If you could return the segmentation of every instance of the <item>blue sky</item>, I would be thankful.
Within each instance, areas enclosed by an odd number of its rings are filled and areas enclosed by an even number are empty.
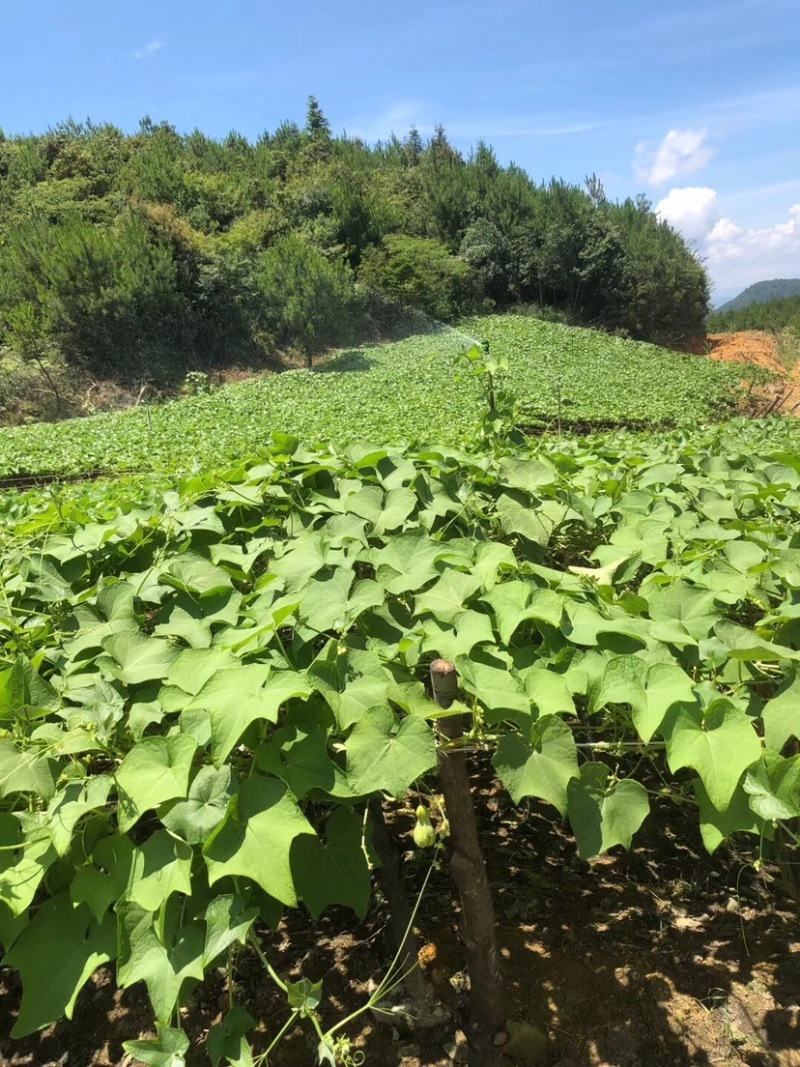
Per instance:
[[[441,121],[454,143],[467,152],[480,137],[493,145],[501,162],[516,161],[538,181],[556,175],[577,183],[597,171],[614,199],[643,191],[694,243],[707,262],[719,300],[763,277],[800,276],[800,3],[796,0],[575,0],[559,3],[552,0],[408,0],[391,6],[362,0],[296,0],[292,2],[149,0],[126,4],[81,0],[16,3],[6,0],[3,13],[3,58],[0,67],[0,126],[8,133],[40,131],[68,116],[113,122],[132,131],[143,115],[217,135],[236,129],[252,138],[287,118],[303,121],[307,95],[316,94],[334,129],[374,140],[416,125],[427,134]]]

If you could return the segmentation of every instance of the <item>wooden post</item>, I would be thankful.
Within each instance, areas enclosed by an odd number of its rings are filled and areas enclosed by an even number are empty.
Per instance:
[[[506,1015],[499,977],[499,959],[496,942],[496,918],[482,851],[479,840],[466,761],[466,752],[440,748],[438,757],[440,782],[450,829],[450,867],[461,903],[462,917],[461,927],[470,982],[470,1040],[482,1053],[481,1064],[487,1067],[499,1061],[499,1050],[494,1044],[494,1038],[503,1031]],[[451,707],[458,693],[458,679],[454,663],[437,658],[431,665],[430,672],[434,700],[443,708]],[[438,719],[439,732],[444,739],[452,741],[464,736],[462,715]]]

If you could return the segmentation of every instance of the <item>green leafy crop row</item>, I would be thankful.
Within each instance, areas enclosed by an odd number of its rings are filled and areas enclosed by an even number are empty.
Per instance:
[[[289,432],[307,440],[439,441],[456,446],[472,433],[483,412],[480,388],[460,358],[473,342],[465,333],[451,330],[411,338],[400,343],[342,353],[315,372],[295,371],[234,384],[212,395],[194,397],[147,410],[144,406],[116,414],[0,432],[0,476],[40,472],[80,473],[91,470],[159,469],[189,471],[224,466],[270,442],[273,431]],[[563,327],[518,315],[470,320],[465,329],[492,344],[492,354],[509,359],[508,387],[520,404],[522,422],[580,422],[666,424],[716,419],[731,409],[742,370],[589,331]]]
[[[436,766],[439,714],[422,681],[434,656],[456,663],[462,695],[450,712],[470,716],[469,744],[486,748],[514,802],[536,796],[569,823],[583,858],[630,842],[648,814],[653,781],[697,806],[700,834],[710,852],[735,832],[748,832],[766,848],[779,825],[791,834],[800,814],[800,757],[783,755],[787,742],[800,733],[797,705],[800,468],[792,426],[740,424],[656,441],[615,433],[587,441],[557,441],[529,453],[477,457],[439,446],[412,450],[362,445],[305,450],[288,437],[221,477],[193,475],[162,496],[112,501],[101,484],[7,521],[0,602],[0,935],[5,965],[20,970],[24,993],[14,1033],[22,1036],[72,1011],[80,989],[98,964],[115,960],[118,985],[145,984],[164,1040],[182,1063],[176,1008],[235,944],[260,939],[285,909],[303,905],[315,916],[336,903],[363,915],[370,899],[368,799],[423,785]],[[633,750],[658,772],[638,779],[625,755]],[[225,1022],[208,1047],[221,1047]],[[243,1015],[232,1008],[230,1033]]]

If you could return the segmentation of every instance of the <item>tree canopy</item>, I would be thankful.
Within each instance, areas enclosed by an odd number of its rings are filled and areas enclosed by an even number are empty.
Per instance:
[[[743,306],[729,306],[713,313],[708,320],[709,329],[713,332],[722,332],[748,330],[758,330],[777,331],[789,328],[800,337],[800,294],[761,302],[757,301]]]
[[[535,303],[570,320],[669,345],[700,332],[709,307],[705,269],[679,235],[642,198],[612,204],[594,175],[583,188],[557,180],[538,186],[519,166],[501,166],[491,148],[481,142],[467,158],[451,144],[441,126],[426,141],[416,129],[371,146],[350,135],[334,136],[318,101],[310,96],[304,127],[288,121],[253,142],[234,131],[221,140],[145,118],[133,135],[109,125],[66,122],[38,135],[0,137],[0,345],[27,359],[57,350],[70,364],[108,376],[166,378],[186,370],[282,345],[298,347],[310,362],[314,350],[375,326],[376,308],[396,300],[442,319]]]

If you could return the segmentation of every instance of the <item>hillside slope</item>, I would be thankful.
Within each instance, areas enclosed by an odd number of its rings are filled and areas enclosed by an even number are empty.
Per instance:
[[[384,444],[412,440],[456,444],[473,434],[486,408],[483,382],[463,354],[478,340],[490,342],[492,355],[508,359],[508,370],[502,381],[522,407],[521,422],[586,426],[673,424],[683,421],[716,421],[732,411],[732,394],[742,374],[737,368],[592,331],[547,323],[527,316],[475,317],[463,324],[463,331],[448,329],[385,345],[344,351],[313,371],[297,370],[238,382],[209,395],[149,408],[139,407],[115,414],[0,431],[0,478],[23,473],[140,470],[204,470],[232,462],[272,441],[274,431],[294,434],[304,440],[327,439],[339,444],[358,439]]]
[[[777,279],[761,281],[750,286],[737,296],[726,302],[714,310],[714,314],[717,314],[746,307],[754,303],[762,303],[787,297],[800,295],[800,278],[793,279]]]

